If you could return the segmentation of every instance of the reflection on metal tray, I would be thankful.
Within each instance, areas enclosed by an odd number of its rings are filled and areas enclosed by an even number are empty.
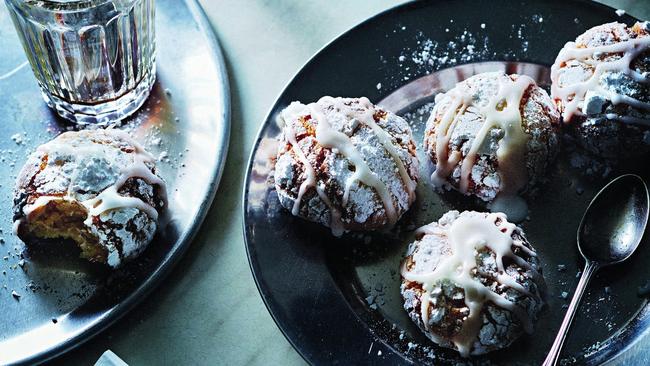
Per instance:
[[[484,356],[463,360],[457,353],[433,345],[414,325],[403,310],[400,292],[399,263],[413,237],[413,228],[438,219],[448,209],[486,209],[475,202],[453,193],[438,195],[428,181],[426,163],[422,168],[416,202],[391,233],[350,234],[336,240],[326,228],[298,219],[281,208],[269,180],[279,132],[273,118],[294,99],[312,103],[322,95],[365,96],[404,116],[413,128],[421,159],[423,130],[432,106],[434,95],[479,72],[502,70],[529,75],[543,86],[549,86],[549,66],[563,44],[592,26],[615,20],[631,22],[632,17],[618,17],[611,8],[581,1],[495,1],[490,4],[501,11],[490,13],[489,21],[472,0],[460,0],[452,2],[434,1],[408,3],[378,15],[339,37],[307,63],[278,98],[259,134],[251,159],[244,194],[245,234],[251,267],[261,294],[277,324],[297,350],[311,363],[434,364],[541,364],[557,332],[582,265],[575,243],[577,225],[592,196],[609,180],[598,160],[582,160],[583,153],[567,140],[546,184],[536,198],[529,200],[530,219],[522,224],[532,245],[538,250],[549,291],[547,305],[533,335],[525,336],[506,349]],[[646,351],[641,347],[624,351],[643,338],[650,325],[649,301],[637,291],[650,277],[646,259],[650,254],[650,243],[647,237],[627,264],[608,268],[594,277],[565,347],[564,362],[600,364],[625,351],[626,358],[642,362]],[[463,34],[479,47],[483,39],[490,45],[469,60],[459,52],[453,64],[422,63],[423,51],[447,52],[449,42],[458,45]],[[531,28],[523,46],[515,39],[523,26]],[[648,168],[639,166],[631,170],[649,179]],[[577,167],[575,158],[593,165]],[[608,177],[614,177],[619,171],[611,170]]]
[[[126,313],[161,281],[189,245],[209,207],[217,187],[226,156],[229,134],[229,94],[227,77],[218,43],[198,3],[194,0],[157,0],[157,49],[158,80],[149,99],[140,111],[120,127],[127,130],[153,154],[159,158],[158,167],[161,176],[167,181],[169,194],[168,223],[158,234],[141,258],[114,272],[102,266],[90,264],[78,259],[74,246],[68,247],[70,255],[53,254],[59,250],[49,252],[25,251],[23,243],[12,234],[12,193],[15,178],[30,152],[62,131],[73,128],[45,106],[5,7],[0,6],[0,137],[0,166],[4,173],[0,178],[0,252],[0,308],[0,364],[41,362],[80,344]],[[21,295],[19,299],[12,297],[12,290]]]

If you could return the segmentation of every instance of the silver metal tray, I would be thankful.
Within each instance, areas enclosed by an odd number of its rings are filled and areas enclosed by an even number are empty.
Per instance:
[[[142,257],[117,271],[84,262],[73,251],[66,256],[29,252],[12,232],[12,193],[15,178],[30,152],[62,131],[75,127],[57,117],[46,107],[4,6],[0,6],[0,167],[3,173],[0,177],[0,310],[0,364],[42,362],[81,344],[126,313],[160,283],[190,244],[206,214],[216,191],[227,153],[230,124],[230,105],[228,79],[219,45],[203,11],[195,0],[157,0],[157,81],[150,97],[141,110],[121,127],[127,130],[153,154],[159,157],[159,171],[168,184],[169,202],[167,224],[162,228]],[[20,295],[19,300],[12,296],[12,290]]]
[[[575,243],[578,223],[591,198],[609,179],[623,172],[635,172],[648,180],[650,173],[646,163],[619,167],[604,177],[604,167],[585,163],[580,152],[569,140],[564,141],[559,158],[549,173],[549,182],[541,188],[537,197],[529,201],[530,219],[522,224],[530,243],[538,250],[549,291],[546,307],[532,335],[523,337],[506,349],[466,360],[456,353],[436,346],[422,334],[404,312],[400,291],[399,263],[413,237],[414,228],[438,219],[446,210],[486,210],[472,200],[453,193],[435,194],[427,178],[430,173],[423,163],[416,202],[390,233],[349,234],[335,239],[326,228],[294,217],[280,206],[272,182],[273,158],[280,132],[274,117],[292,101],[313,102],[323,95],[344,96],[363,96],[405,117],[410,122],[420,154],[424,126],[435,94],[448,90],[458,82],[476,73],[499,70],[530,75],[542,86],[549,86],[549,68],[563,44],[595,25],[613,21],[634,22],[633,17],[616,15],[614,9],[590,1],[574,0],[559,2],[552,0],[491,0],[488,9],[473,0],[412,1],[381,13],[341,35],[312,58],[296,75],[277,99],[261,129],[251,156],[244,192],[244,231],[251,268],[262,296],[276,323],[300,354],[311,364],[327,364],[538,365],[542,363],[559,327],[583,264]],[[637,253],[626,264],[605,269],[592,280],[563,352],[564,364],[601,364],[621,354],[628,364],[646,364],[650,314],[648,303],[650,240],[647,234]]]

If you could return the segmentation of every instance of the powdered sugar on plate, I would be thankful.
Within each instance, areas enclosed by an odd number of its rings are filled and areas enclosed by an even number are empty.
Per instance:
[[[529,46],[529,35],[544,33],[544,16],[540,14],[534,14],[522,20],[522,24],[511,24],[506,37],[510,40],[510,46],[504,50],[498,51],[489,35],[488,28],[503,25],[492,25],[488,22],[465,27],[455,30],[454,19],[449,20],[449,24],[434,34],[427,34],[422,29],[414,32],[415,46],[407,46],[397,55],[379,55],[383,64],[398,63],[399,71],[396,75],[389,66],[391,72],[386,75],[385,80],[390,81],[390,86],[386,82],[380,83],[384,88],[376,88],[383,90],[388,86],[393,89],[419,77],[446,68],[457,65],[492,60],[520,60],[528,58]],[[387,38],[396,35],[402,36],[407,30],[403,27],[399,27],[386,35]]]

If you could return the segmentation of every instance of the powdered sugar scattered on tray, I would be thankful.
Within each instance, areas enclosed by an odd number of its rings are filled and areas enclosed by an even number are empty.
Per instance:
[[[422,29],[415,32],[415,46],[406,46],[398,55],[386,55],[380,54],[380,59],[384,64],[397,63],[400,71],[396,74],[391,73],[386,75],[385,80],[391,81],[389,87],[393,89],[427,74],[456,65],[491,60],[525,60],[529,55],[529,35],[544,33],[544,16],[540,14],[533,14],[520,24],[512,24],[507,31],[510,46],[504,52],[497,52],[494,42],[503,41],[490,38],[488,28],[493,27],[502,27],[502,25],[494,24],[487,22],[455,30],[454,19],[449,20],[449,25],[437,33],[427,34]],[[405,31],[405,27],[400,27],[388,33],[386,37],[398,35]],[[377,86],[385,86],[383,82]],[[579,23],[578,17],[575,22]]]

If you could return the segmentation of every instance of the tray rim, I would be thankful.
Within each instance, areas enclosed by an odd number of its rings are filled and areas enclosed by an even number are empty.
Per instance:
[[[290,337],[285,327],[272,309],[271,299],[269,297],[272,293],[262,288],[262,283],[257,274],[258,269],[254,256],[250,249],[249,231],[247,227],[248,187],[256,153],[263,138],[263,133],[272,119],[275,108],[282,98],[282,96],[304,69],[316,62],[319,57],[331,47],[343,38],[370,23],[390,13],[401,11],[425,2],[430,3],[441,2],[446,0],[409,0],[403,3],[393,6],[372,15],[337,35],[314,53],[293,75],[289,81],[285,83],[281,91],[271,105],[255,136],[255,141],[248,158],[242,191],[242,233],[250,270],[261,298],[269,314],[285,338],[299,355],[310,365],[316,365],[315,360],[309,357],[299,345],[297,341]],[[593,362],[600,365],[619,359],[624,354],[629,354],[642,338],[650,336],[650,326],[635,333],[630,326],[626,326],[618,332],[610,336],[607,340],[609,344],[592,354]],[[650,322],[650,300],[640,308],[628,323]],[[613,7],[596,1],[586,0],[568,0],[575,3],[598,7],[607,10],[616,11]],[[608,341],[618,338],[628,340],[633,337],[632,341],[619,347],[612,347],[613,343]],[[353,311],[358,320],[365,322]],[[397,352],[406,362],[410,361]],[[634,16],[628,15],[637,21],[641,21]],[[418,79],[413,79],[408,82],[412,82]],[[525,60],[521,62],[531,62]]]
[[[223,134],[217,138],[222,141],[220,150],[218,151],[217,164],[210,177],[207,192],[187,229],[181,234],[169,256],[148,276],[146,280],[127,297],[109,310],[102,316],[92,321],[88,327],[75,336],[67,339],[56,346],[38,351],[26,358],[17,361],[16,364],[40,364],[54,359],[80,346],[104,331],[115,323],[143,301],[147,296],[153,292],[170,273],[187,251],[200,229],[214,200],[224,171],[225,163],[227,159],[231,129],[231,106],[230,85],[224,57],[221,47],[215,32],[203,8],[197,0],[182,0],[197,25],[198,31],[206,36],[207,44],[218,67],[218,73],[222,82],[220,86],[222,92],[223,114],[219,117],[223,123]]]

